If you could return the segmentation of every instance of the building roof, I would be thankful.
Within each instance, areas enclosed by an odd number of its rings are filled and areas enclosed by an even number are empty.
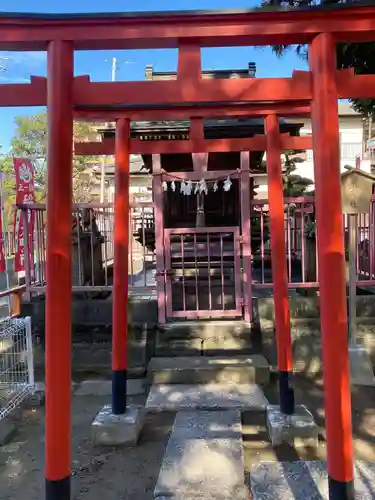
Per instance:
[[[338,110],[339,116],[362,116],[361,114],[354,109],[349,101],[347,101],[339,100],[338,105]]]
[[[249,62],[247,68],[235,69],[215,69],[203,70],[201,71],[203,80],[212,79],[223,79],[246,78],[255,78],[256,74],[256,62]],[[154,71],[152,65],[147,65],[145,73],[146,80],[175,80],[177,77],[177,71],[170,71],[162,72]]]
[[[130,167],[129,165],[130,174],[143,174],[147,175],[147,172],[141,169],[145,166],[141,155],[132,154],[130,157]],[[105,166],[105,175],[108,176],[114,175],[115,171],[115,167],[114,163]],[[100,176],[101,172],[101,166],[97,166],[93,167],[93,173]]]

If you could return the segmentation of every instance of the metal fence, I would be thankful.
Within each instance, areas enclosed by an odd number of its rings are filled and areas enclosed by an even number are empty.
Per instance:
[[[33,353],[31,331],[31,318],[6,318],[0,322],[0,421],[7,416],[33,391],[35,386],[34,377],[34,370]]]
[[[314,202],[314,197],[297,197],[293,198],[284,198],[284,214],[285,236],[287,271],[289,286],[295,288],[318,287],[318,278],[316,262],[316,243],[315,236],[310,233],[309,226],[313,222]],[[264,289],[272,287],[271,253],[270,246],[269,219],[269,211],[268,200],[252,200],[252,218],[254,222],[252,226],[252,240],[258,239],[258,242],[252,241],[253,279],[254,285]]]
[[[16,247],[15,236],[13,231],[4,231],[0,234],[0,238],[1,246],[3,250],[5,257],[11,257],[15,255]]]
[[[73,292],[108,292],[112,291],[114,246],[113,237],[114,213],[112,204],[80,204],[74,206],[72,217]],[[314,218],[314,197],[284,198],[285,210],[284,214],[287,270],[289,288],[317,288],[319,283]],[[129,221],[129,290],[151,292],[156,289],[155,276],[156,271],[155,258],[155,231],[154,208],[152,203],[133,203],[130,208]],[[251,211],[251,242],[253,271],[252,276],[254,286],[266,288],[272,287],[272,278],[270,245],[268,200],[252,200]],[[375,286],[375,197],[373,197],[368,214],[357,216],[357,261],[358,285]],[[26,262],[25,270],[27,291],[43,293],[46,281],[46,230],[46,209],[44,205],[34,205],[30,208],[34,213],[33,251],[31,253],[31,262]],[[344,215],[344,225],[347,230],[347,219]],[[28,237],[24,241],[28,245]]]
[[[112,204],[90,204],[74,204],[72,215],[72,274],[73,292],[107,292],[112,290],[113,278],[114,244],[114,210]],[[129,289],[145,289],[149,290],[155,288],[155,254],[154,210],[152,203],[134,203],[130,205],[129,222]],[[25,247],[25,256],[29,253],[31,257],[30,262],[25,262],[26,286],[32,292],[39,292],[44,291],[46,280],[46,205],[30,205],[34,220],[33,247],[31,252]],[[28,245],[29,239],[25,237],[24,242]]]

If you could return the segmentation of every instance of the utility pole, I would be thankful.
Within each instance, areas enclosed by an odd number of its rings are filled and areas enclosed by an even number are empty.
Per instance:
[[[101,172],[100,193],[100,203],[104,204],[105,196],[105,170],[107,162],[107,157],[103,155],[101,166]],[[112,60],[111,73],[111,80],[113,83],[116,79],[117,65],[117,58],[113,56]]]
[[[115,57],[113,57],[112,60],[111,78],[112,83],[116,78],[117,64],[117,58]]]

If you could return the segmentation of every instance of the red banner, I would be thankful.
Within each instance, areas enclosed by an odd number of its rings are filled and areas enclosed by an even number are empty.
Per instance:
[[[25,270],[25,232],[28,236],[28,248],[30,267],[32,269],[33,255],[33,237],[35,216],[34,212],[28,211],[27,220],[27,231],[25,231],[24,222],[24,217],[21,211],[17,209],[14,226],[14,233],[16,237],[15,272],[17,272]],[[14,158],[14,166],[16,178],[16,204],[30,204],[35,203],[34,168],[31,160],[23,158]]]

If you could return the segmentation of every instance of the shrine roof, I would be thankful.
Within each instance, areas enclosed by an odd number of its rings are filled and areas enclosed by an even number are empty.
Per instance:
[[[224,119],[204,119],[204,128],[208,138],[227,137],[246,137],[256,133],[264,133],[264,122],[263,118],[228,118]],[[131,130],[133,135],[169,133],[187,133],[189,129],[189,120],[180,120],[178,121],[153,121],[131,122]],[[299,129],[304,125],[300,123],[295,123],[291,120],[286,120],[283,118],[279,118],[279,122],[282,130],[290,132],[297,136]],[[115,125],[110,124],[109,126],[97,129],[97,132],[102,134],[107,137],[115,135]]]

